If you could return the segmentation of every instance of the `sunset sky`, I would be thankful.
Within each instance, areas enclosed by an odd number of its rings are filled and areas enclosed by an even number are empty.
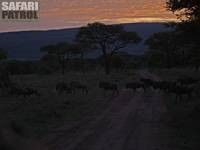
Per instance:
[[[0,32],[14,31],[27,30],[41,30],[56,29],[65,28],[78,27],[93,22],[97,21],[111,24],[114,23],[121,23],[144,22],[159,22],[174,21],[176,17],[170,12],[166,11],[165,4],[166,0],[40,0],[40,20],[32,22],[25,21],[6,21],[0,20]]]

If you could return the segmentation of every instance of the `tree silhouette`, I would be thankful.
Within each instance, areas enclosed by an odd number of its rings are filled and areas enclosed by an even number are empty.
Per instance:
[[[85,63],[84,59],[85,55],[86,54],[91,51],[91,50],[95,48],[95,47],[88,43],[87,42],[79,41],[79,38],[78,40],[77,36],[74,42],[76,42],[72,44],[72,51],[71,49],[72,54],[78,56],[76,55],[80,55],[80,59],[82,64],[82,71],[85,72]]]
[[[195,47],[191,47],[191,50],[190,48],[188,56],[189,64],[193,66],[194,66],[197,71],[200,67],[200,54],[199,49],[198,49]]]
[[[7,59],[7,53],[4,49],[0,48],[0,64],[2,60]],[[2,65],[1,63],[0,68],[0,76],[2,72],[5,72],[5,65]]]
[[[78,43],[75,43],[71,45],[71,54],[75,56],[80,55],[80,59],[82,64],[82,70],[84,73],[85,69],[84,60],[84,56],[87,51],[86,47],[82,44]]]
[[[109,74],[110,72],[111,58],[115,53],[121,49],[126,47],[128,44],[133,43],[137,43],[141,41],[140,37],[138,36],[136,32],[128,32],[124,30],[123,29],[121,26],[107,25],[100,23],[96,22],[96,23],[89,24],[85,27],[82,27],[79,32],[76,36],[76,40],[87,45],[90,45],[90,47],[94,47],[101,50],[103,54],[105,65],[105,70],[106,74]]]
[[[180,19],[184,18],[184,17],[190,21],[193,21],[200,20],[200,1],[198,0],[168,0],[167,2],[167,6],[168,10],[173,11],[171,12],[177,13],[177,15]]]
[[[83,60],[85,55],[85,53],[87,53],[90,49],[88,48],[90,47],[83,43],[79,43],[77,42],[71,45],[71,53],[75,55],[80,55],[80,59]]]
[[[150,56],[150,60],[158,61],[160,65],[166,65],[167,68],[170,68],[174,66],[174,61],[177,61],[178,58],[177,55],[180,56],[180,44],[178,39],[179,39],[177,34],[175,33],[177,32],[171,31],[172,32],[166,31],[168,32],[164,32],[156,33],[149,37],[145,42],[145,44],[149,46],[148,56]]]
[[[52,55],[56,57],[58,61],[61,66],[62,73],[64,76],[65,72],[66,62],[68,63],[69,59],[69,56],[71,52],[71,48],[72,48],[71,44],[70,44],[66,42],[61,42],[55,45],[46,45],[48,46],[41,47],[41,51],[43,52],[47,52],[49,54],[47,55]]]
[[[179,40],[181,40],[180,46],[181,44],[184,49],[188,48],[187,49],[188,59],[192,60],[193,61],[189,61],[197,68],[198,68],[199,61],[198,56],[200,56],[200,45],[199,47],[200,39],[200,1],[198,0],[168,0],[167,3],[167,9],[177,14],[178,18],[181,19],[182,22],[177,24],[175,32],[177,32],[182,36],[179,36]]]
[[[7,59],[7,53],[4,49],[0,48],[0,60]]]
[[[0,88],[9,86],[11,82],[10,79],[9,74],[6,67],[4,67],[6,66],[1,64],[0,67]],[[0,48],[0,63],[1,61],[2,60],[7,59],[7,53],[4,49]]]

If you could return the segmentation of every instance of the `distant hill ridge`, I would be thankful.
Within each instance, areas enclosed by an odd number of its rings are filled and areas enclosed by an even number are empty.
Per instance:
[[[55,30],[39,31],[41,30],[35,31],[24,31],[12,32],[0,33],[0,47],[5,49],[8,51],[8,55],[9,59],[32,59],[30,60],[38,59],[43,55],[40,51],[40,47],[45,45],[52,44],[65,41],[71,42],[74,38],[79,29],[80,28],[73,28],[71,29],[61,29]],[[165,27],[163,24],[159,23],[134,23],[130,24],[121,24],[123,25],[125,30],[130,31],[135,31],[143,38],[143,42],[137,45],[132,46],[132,44],[123,50],[131,54],[139,55],[143,54],[145,49],[147,49],[144,44],[144,40],[148,38],[151,34],[158,32],[165,31],[170,29]],[[88,53],[88,57],[97,57],[102,54],[98,51],[95,51],[89,54]]]

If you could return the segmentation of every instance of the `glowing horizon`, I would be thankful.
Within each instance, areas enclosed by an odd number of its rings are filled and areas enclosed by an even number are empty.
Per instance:
[[[48,4],[49,0],[40,0],[40,20],[32,22],[28,22],[4,21],[0,20],[0,32],[20,31],[29,30],[45,30],[54,29],[71,28],[83,26],[89,23],[96,22],[100,22],[108,24],[133,23],[139,23],[162,22],[166,22],[177,21],[176,16],[170,12],[166,10],[165,5],[166,0],[142,0],[138,1],[128,0],[106,0],[108,1],[102,0],[103,1],[95,0],[75,0],[71,1],[67,0],[51,0],[51,3]]]

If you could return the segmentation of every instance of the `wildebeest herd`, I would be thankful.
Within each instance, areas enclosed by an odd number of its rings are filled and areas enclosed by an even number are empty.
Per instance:
[[[57,90],[60,94],[61,93],[65,92],[69,94],[69,93],[74,94],[72,93],[76,93],[77,90],[81,90],[82,92],[86,94],[88,93],[88,89],[87,86],[81,83],[76,81],[72,81],[71,83],[70,81],[70,84],[65,83],[67,82],[60,82],[56,84],[56,92]]]
[[[199,78],[185,77],[184,78],[180,78],[174,81],[156,81],[149,78],[140,78],[140,80],[126,83],[126,89],[130,89],[134,91],[135,93],[137,90],[138,89],[143,89],[144,93],[145,92],[149,89],[159,90],[164,92],[168,94],[174,94],[176,95],[176,99],[182,99],[185,94],[188,98],[192,98],[198,91],[199,93],[200,80]],[[111,90],[116,93],[118,94],[119,92],[119,88],[117,84],[115,83],[104,82],[100,82],[99,85],[99,87],[104,89],[105,90]]]
[[[159,90],[164,92],[168,94],[173,93],[171,94],[175,94],[177,99],[181,99],[185,94],[188,98],[193,96],[197,91],[199,87],[197,88],[199,84],[200,79],[199,78],[187,77],[183,77],[185,78],[180,78],[174,81],[156,81],[149,78],[141,78],[137,81],[129,82],[124,86],[127,89],[131,89],[135,92],[139,89],[143,89],[144,93],[145,92],[149,89]],[[15,83],[12,83],[8,77],[4,77],[5,79],[0,81],[0,90],[4,89],[5,90],[6,88],[7,94],[7,95],[14,96],[25,96],[23,97],[35,95],[36,96],[41,96],[41,90],[39,93],[39,90],[31,86],[27,87],[21,87]],[[88,94],[89,90],[86,84],[81,83],[83,82],[76,81],[72,81],[68,83],[64,81],[60,81],[62,82],[57,82],[55,85],[55,89],[58,93],[75,94],[78,92],[80,92],[84,94]],[[106,91],[112,91],[112,93],[118,95],[120,90],[119,91],[120,86],[117,81],[112,82],[110,81],[99,81],[98,85],[97,86],[101,89],[105,90]]]
[[[160,90],[168,94],[175,94],[177,99],[182,99],[185,94],[188,98],[190,98],[195,94],[198,92],[199,88],[200,80],[199,78],[185,77],[184,78],[180,78],[174,81],[155,81],[151,79],[147,79],[143,78],[139,80],[143,83],[139,86],[142,87],[145,91],[147,88],[151,88],[155,90]],[[140,85],[138,84],[137,84],[138,86]]]
[[[21,96],[25,97],[33,95],[38,96],[40,96],[40,94],[37,89],[35,89],[31,87],[25,87],[23,88],[16,84],[17,83],[11,83],[11,81],[8,85],[8,82],[5,86],[5,83],[3,87],[1,84],[0,88],[1,92],[2,90],[4,94],[5,92],[7,95],[14,96]]]

